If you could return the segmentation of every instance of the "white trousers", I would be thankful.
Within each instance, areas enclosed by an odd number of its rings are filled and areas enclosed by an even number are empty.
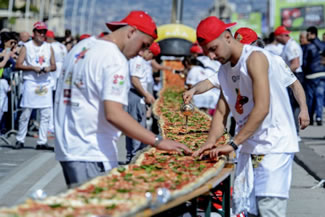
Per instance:
[[[37,142],[37,144],[46,144],[47,142],[47,135],[49,124],[52,108],[50,107],[46,107],[48,108],[39,108],[40,112],[40,119],[39,136]],[[16,138],[17,141],[24,143],[25,138],[27,133],[29,120],[32,112],[33,108],[23,108],[23,111],[20,117],[19,122],[19,129]]]

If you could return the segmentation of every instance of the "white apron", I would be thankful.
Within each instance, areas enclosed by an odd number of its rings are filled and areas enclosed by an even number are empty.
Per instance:
[[[25,80],[23,86],[23,94],[20,106],[24,108],[41,108],[52,107],[52,87],[51,80],[47,81],[41,81]]]

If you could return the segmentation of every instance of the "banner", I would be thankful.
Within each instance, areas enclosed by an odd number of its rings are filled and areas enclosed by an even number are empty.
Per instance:
[[[238,24],[232,28],[231,29],[232,33],[234,34],[236,30],[242,27],[247,27],[253,29],[261,38],[262,28],[262,14],[258,12],[253,12],[249,14],[245,16],[245,15],[240,14],[236,13],[232,13],[231,20],[231,22],[235,22]]]
[[[325,20],[324,16],[325,8],[325,0],[275,0],[274,11],[275,16],[274,17],[274,28],[275,28],[281,25],[285,26],[288,30],[292,31],[295,38],[298,36],[299,32],[306,30],[309,26],[316,26],[319,30],[319,38],[325,30]]]

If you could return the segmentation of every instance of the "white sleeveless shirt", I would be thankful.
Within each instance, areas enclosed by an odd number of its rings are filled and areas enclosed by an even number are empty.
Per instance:
[[[248,58],[253,51],[258,51],[263,53],[266,57],[269,63],[268,75],[270,90],[270,106],[268,114],[252,136],[242,143],[241,152],[245,153],[256,154],[283,153],[291,153],[298,152],[299,150],[295,126],[294,120],[292,112],[286,87],[285,86],[277,74],[283,69],[279,65],[273,55],[267,51],[260,48],[247,45],[245,45],[240,58],[233,68],[229,62],[221,66],[219,73],[219,78],[223,93],[234,118],[235,118],[237,125],[237,132],[241,129],[247,121],[249,115],[254,107],[252,83],[251,77],[248,73],[246,63]]]
[[[35,45],[33,41],[34,40],[32,40],[28,42],[24,44],[24,45],[26,49],[26,53],[24,65],[41,67],[41,68],[50,66],[51,51],[51,47],[49,43],[45,42],[40,46]],[[24,71],[23,76],[24,80],[43,81],[49,81],[51,78],[50,73],[43,73],[40,75],[36,75],[38,74],[34,71]]]

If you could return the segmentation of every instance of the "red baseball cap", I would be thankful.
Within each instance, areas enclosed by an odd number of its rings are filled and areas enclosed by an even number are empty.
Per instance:
[[[251,29],[246,27],[241,27],[243,28],[240,28],[235,32],[234,37],[237,40],[241,43],[244,44],[250,44],[257,40],[258,38],[258,36],[255,31]]]
[[[154,55],[155,56],[159,55],[161,51],[159,44],[157,42],[153,42],[149,48],[149,49]]]
[[[199,54],[203,54],[203,50],[201,46],[197,43],[193,43],[192,47],[190,48],[190,52],[193,53]]]
[[[91,37],[91,35],[89,34],[83,34],[79,37],[80,41],[87,38]]]
[[[55,35],[53,31],[49,30],[46,32],[46,37],[49,38],[55,38]]]
[[[211,41],[217,38],[227,29],[237,24],[235,23],[231,23],[227,24],[225,23],[221,20],[214,16],[210,16],[201,21],[198,26],[196,32],[198,41],[201,46],[205,45]]]
[[[48,29],[46,24],[44,22],[38,21],[35,23],[34,22],[33,29],[41,30],[45,30],[43,29],[47,30]]]
[[[128,14],[129,15],[120,21],[106,23],[107,27],[112,31],[114,31],[119,28],[123,26],[128,25],[136,27],[139,30],[151,36],[155,39],[157,38],[157,29],[156,25],[154,21],[149,14],[143,11],[132,11]]]
[[[290,34],[290,31],[287,30],[285,26],[280,26],[276,28],[274,32],[275,37],[276,36],[284,34],[286,35]]]

